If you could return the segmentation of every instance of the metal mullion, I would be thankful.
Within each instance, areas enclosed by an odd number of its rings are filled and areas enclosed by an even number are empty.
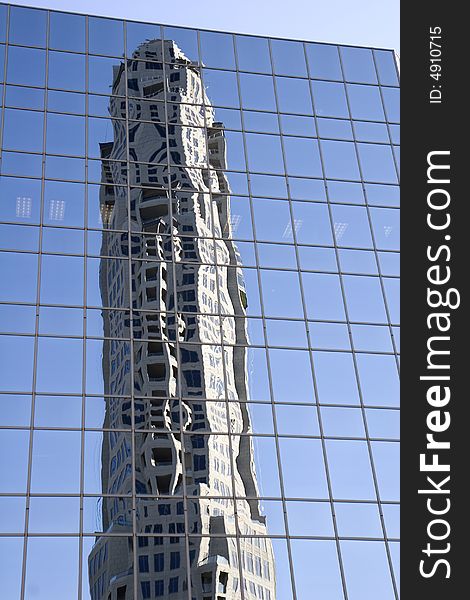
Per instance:
[[[81,449],[80,474],[80,500],[79,535],[79,566],[78,599],[81,600],[83,593],[83,535],[84,503],[85,445],[86,441],[85,426],[85,400],[87,385],[86,377],[87,371],[87,342],[86,338],[87,332],[87,297],[88,293],[87,286],[87,269],[88,263],[87,258],[88,236],[87,230],[88,218],[88,115],[88,77],[89,73],[88,64],[88,17],[85,17],[85,117],[84,121],[85,127],[85,141],[84,158],[85,164],[84,197],[83,232],[84,230],[83,271],[83,315],[82,382]]]
[[[10,5],[6,5],[5,37],[4,52],[4,61],[2,93],[1,107],[2,107],[1,113],[0,132],[0,167],[1,163],[3,154],[3,135],[5,116],[5,106],[6,96],[7,76],[8,58],[9,38],[9,31],[10,9]]]
[[[131,200],[130,171],[129,113],[128,72],[129,59],[127,55],[127,26],[122,20],[124,49],[123,66],[124,64],[125,121],[124,119],[126,150],[126,190],[127,212],[127,231],[128,253],[127,261],[128,275],[129,325],[130,369],[129,373],[130,381],[131,423],[130,431],[131,455],[131,464],[132,530],[132,538],[133,542],[132,549],[133,554],[132,565],[133,595],[136,600],[138,596],[138,566],[137,543],[137,508],[135,475],[136,471],[136,453],[135,438],[136,434],[135,423],[135,412],[134,357],[135,359],[133,324],[134,317],[133,313],[132,246]]]
[[[165,58],[165,45],[164,30],[162,25],[160,25],[160,31],[162,59],[162,68],[164,103],[166,145],[168,181],[169,232],[171,247],[171,267],[173,284],[174,307],[173,311],[166,311],[167,316],[173,313],[174,317],[175,341],[177,368],[177,396],[179,413],[182,475],[184,530],[187,591],[187,600],[192,600],[191,595],[191,567],[189,547],[188,494],[186,480],[186,466],[185,449],[186,437],[183,429],[182,386],[182,378],[180,364],[181,358],[180,345],[178,331],[178,300],[176,276],[175,236],[173,222],[173,193],[171,179],[172,166],[171,168],[168,123],[168,92],[166,67]]]
[[[394,595],[398,599],[398,590],[392,563],[390,549],[388,544],[384,517],[381,508],[381,501],[378,481],[369,433],[367,420],[365,412],[363,394],[360,380],[356,354],[351,330],[348,325],[352,351],[352,357],[358,390],[363,421],[367,439],[367,445],[375,493],[377,498],[382,529],[384,538],[384,542]],[[344,286],[343,278],[340,273],[340,284],[344,308],[347,320],[349,325],[349,313]],[[365,195],[365,185],[356,141],[353,141],[360,175],[363,192]],[[381,279],[382,292],[386,313],[390,324],[390,318]],[[349,98],[346,84],[343,82],[349,113],[350,109]],[[330,214],[331,225],[333,234],[333,223],[329,199],[328,188],[327,190],[327,197]],[[374,238],[372,237],[374,245],[374,251],[380,275],[380,270]],[[373,231],[366,200],[366,208],[369,220],[369,225],[373,237]],[[344,77],[344,71],[341,53],[339,51],[339,59],[343,75]],[[320,146],[320,155],[323,163],[322,151]]]
[[[37,279],[36,298],[35,339],[34,344],[32,388],[31,399],[30,435],[27,474],[26,500],[25,519],[25,527],[24,531],[25,539],[23,551],[23,560],[21,580],[20,596],[22,600],[25,598],[26,572],[29,523],[29,514],[31,487],[31,479],[33,455],[34,437],[34,421],[37,378],[38,347],[39,341],[39,325],[41,281],[41,269],[42,265],[41,258],[43,234],[44,197],[45,189],[46,144],[47,123],[46,112],[44,109],[43,114],[42,166],[40,208]],[[49,35],[49,12],[47,12],[46,39],[45,84],[43,89],[44,95],[44,101],[45,107],[47,100],[48,64],[48,51],[47,47]]]
[[[234,456],[232,437],[232,433],[230,429],[230,407],[228,399],[228,380],[225,359],[224,331],[223,324],[225,319],[222,315],[221,304],[221,298],[219,280],[220,269],[226,268],[228,277],[230,265],[218,265],[217,252],[217,247],[215,235],[215,225],[213,196],[211,187],[209,187],[209,193],[211,209],[212,229],[212,239],[214,254],[214,262],[213,266],[215,271],[216,293],[218,301],[218,314],[214,315],[219,321],[219,328],[222,368],[222,372],[224,385],[225,399],[224,398],[228,433],[227,438],[230,457],[230,462],[232,493],[231,498],[233,505],[235,528],[235,539],[237,551],[238,567],[240,590],[240,597],[244,600],[245,596],[244,576],[242,562],[242,554],[240,540],[240,527],[238,513],[238,503],[236,495],[236,484],[235,477],[236,463]],[[203,94],[204,122],[204,134],[206,147],[207,167],[208,171],[211,170],[208,138],[207,129],[207,108],[211,107],[209,98],[207,97],[207,105],[204,84],[204,69],[200,68],[200,75]],[[235,64],[235,69],[237,66],[237,57],[234,38],[232,33],[232,45],[234,50]],[[199,56],[202,56],[199,31],[197,34]],[[220,242],[226,246],[230,239],[225,239],[221,237]],[[236,328],[236,319],[241,318],[234,314],[230,316],[232,317]],[[228,203],[228,194],[222,194]],[[221,169],[223,177],[225,177],[224,170]],[[239,104],[240,106],[240,98],[238,97]]]

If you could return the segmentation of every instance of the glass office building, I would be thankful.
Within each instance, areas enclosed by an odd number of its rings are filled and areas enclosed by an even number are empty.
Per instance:
[[[1,150],[0,433],[0,585],[7,600],[396,600],[398,596],[398,215],[398,76],[393,51],[221,33],[0,5]]]

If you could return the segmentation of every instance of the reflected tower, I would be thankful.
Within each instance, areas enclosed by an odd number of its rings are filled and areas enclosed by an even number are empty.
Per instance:
[[[114,140],[101,145],[102,166],[101,207],[104,230],[101,263],[100,282],[103,305],[116,310],[103,311],[104,329],[103,368],[107,401],[104,427],[111,430],[102,446],[102,488],[103,494],[135,497],[134,508],[128,500],[105,497],[102,506],[103,532],[110,534],[126,533],[131,527],[137,534],[135,546],[125,537],[99,536],[88,558],[92,600],[126,600],[134,597],[134,564],[138,570],[137,597],[206,600],[233,600],[242,598],[240,568],[243,564],[245,598],[276,599],[273,549],[260,510],[252,441],[250,417],[247,409],[248,391],[246,360],[247,330],[245,311],[248,303],[237,248],[231,239],[230,190],[224,173],[226,147],[223,124],[217,121],[198,69],[171,40],[154,40],[139,45],[132,58],[114,69],[113,92],[109,108],[114,125]],[[129,254],[130,272],[112,258]],[[134,438],[124,430],[134,423]],[[126,309],[126,298],[130,300],[132,319]],[[187,577],[187,561],[190,566],[190,583]]]

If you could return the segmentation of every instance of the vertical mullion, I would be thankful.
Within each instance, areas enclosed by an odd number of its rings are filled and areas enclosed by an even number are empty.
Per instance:
[[[133,323],[134,325],[132,258],[132,234],[131,211],[131,189],[130,182],[131,170],[130,166],[129,115],[128,75],[129,61],[129,55],[127,45],[127,23],[122,21],[124,40],[124,54],[123,63],[124,67],[125,119],[124,125],[125,129],[126,157],[126,197],[127,219],[127,239],[128,255],[127,259],[128,277],[129,325],[129,357],[130,365],[129,374],[130,382],[131,426],[129,430],[131,450],[131,493],[132,515],[132,534],[133,594],[135,599],[139,598],[138,582],[138,551],[137,522],[137,507],[135,474],[136,470],[136,451],[135,438],[136,434],[135,421],[135,404],[134,365],[135,357]]]
[[[45,66],[44,103],[43,116],[42,164],[41,169],[41,187],[38,255],[36,301],[36,312],[34,342],[33,373],[31,403],[30,433],[26,498],[25,525],[25,532],[21,588],[21,600],[25,599],[26,589],[26,578],[28,537],[29,525],[29,515],[31,488],[31,480],[34,440],[34,424],[37,378],[37,367],[39,335],[40,294],[41,286],[42,256],[43,224],[45,183],[46,151],[47,117],[47,101],[48,67],[49,53],[48,49],[49,37],[49,18],[50,14],[47,10],[46,40],[45,57],[46,55]]]
[[[171,254],[171,264],[174,304],[173,310],[177,369],[177,393],[174,399],[178,401],[179,417],[179,426],[181,450],[182,477],[183,499],[185,556],[187,575],[187,600],[191,600],[191,577],[189,545],[188,497],[186,481],[185,447],[186,439],[183,428],[182,387],[182,378],[180,365],[181,361],[181,354],[178,331],[178,317],[179,313],[175,244],[173,204],[173,194],[171,180],[171,174],[172,168],[170,159],[168,105],[168,87],[169,79],[166,72],[164,28],[160,26],[164,104],[167,163],[168,183],[168,201]],[[170,313],[166,312],[166,319]]]

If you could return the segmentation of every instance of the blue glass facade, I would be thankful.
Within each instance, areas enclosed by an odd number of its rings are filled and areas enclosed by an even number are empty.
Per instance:
[[[247,36],[0,5],[1,155],[0,198],[1,285],[0,533],[2,586],[8,599],[168,600],[390,600],[398,598],[398,516],[399,198],[398,189],[399,129],[398,75],[393,51]]]

